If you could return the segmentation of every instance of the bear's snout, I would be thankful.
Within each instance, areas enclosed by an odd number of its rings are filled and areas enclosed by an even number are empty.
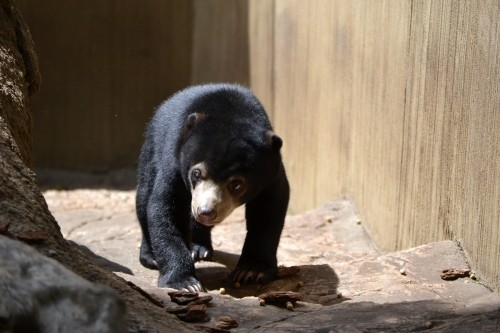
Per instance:
[[[217,217],[217,212],[213,209],[209,207],[198,207],[197,210],[196,214],[196,218],[200,223],[204,224],[209,225],[213,224]]]
[[[192,190],[192,213],[196,221],[207,226],[213,226],[221,222],[239,205],[232,196],[225,182],[221,183],[217,183],[210,179],[202,179],[197,182],[195,187]]]

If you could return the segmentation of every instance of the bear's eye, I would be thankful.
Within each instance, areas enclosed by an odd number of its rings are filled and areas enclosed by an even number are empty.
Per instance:
[[[233,180],[229,183],[229,187],[230,191],[236,194],[237,194],[243,190],[244,185],[243,181],[238,179],[239,180]]]
[[[193,181],[198,181],[202,179],[202,174],[200,170],[198,169],[194,169],[193,171],[192,169],[191,177]]]

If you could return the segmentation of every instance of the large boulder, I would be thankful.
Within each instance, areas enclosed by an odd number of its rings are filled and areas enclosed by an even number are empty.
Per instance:
[[[113,290],[105,286],[92,284],[73,273],[57,262],[42,255],[32,248],[17,241],[0,236],[0,302],[0,318],[4,321],[3,325],[11,329],[15,332],[88,332],[103,333],[112,332],[120,333],[126,331],[124,319],[125,315],[125,308],[124,304]]]

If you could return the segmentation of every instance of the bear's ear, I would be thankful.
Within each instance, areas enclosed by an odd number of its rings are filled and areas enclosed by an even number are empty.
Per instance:
[[[281,148],[283,143],[281,138],[272,131],[270,130],[266,132],[266,142],[271,145],[271,146],[274,150],[279,151]]]
[[[192,130],[195,127],[207,116],[203,113],[196,112],[189,115],[186,120],[185,127],[188,131]]]
[[[206,114],[195,112],[197,113],[193,113],[188,116],[182,129],[182,140],[186,140],[190,135],[193,129],[201,122],[206,118]]]

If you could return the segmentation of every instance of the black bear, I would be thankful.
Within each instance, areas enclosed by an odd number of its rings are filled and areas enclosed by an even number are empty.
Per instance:
[[[209,260],[214,252],[211,243],[211,228],[219,223],[237,207],[245,203],[245,212],[247,233],[239,261],[231,275],[234,282],[257,282],[265,284],[273,279],[278,271],[276,254],[289,200],[289,186],[280,154],[282,140],[274,133],[264,108],[248,88],[232,84],[208,84],[188,88],[174,95],[160,106],[148,126],[138,165],[138,183],[136,201],[137,214],[143,234],[140,252],[140,262],[146,267],[159,270],[158,286],[195,291],[204,290],[196,276],[194,262],[198,260]]]

